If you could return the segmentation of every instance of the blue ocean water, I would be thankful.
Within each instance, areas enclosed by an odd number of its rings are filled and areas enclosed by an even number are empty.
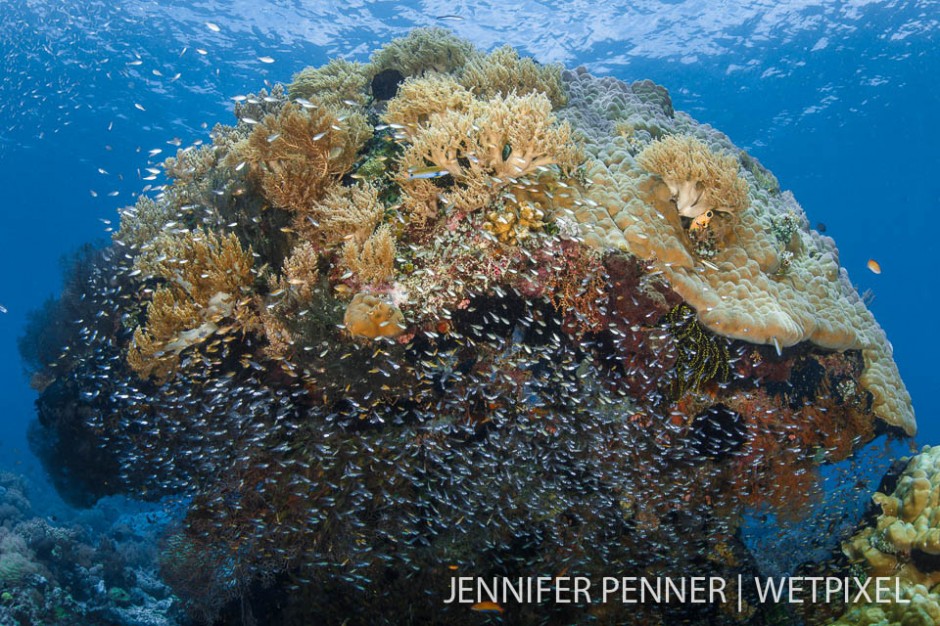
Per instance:
[[[215,122],[232,122],[233,97],[285,80],[307,65],[319,65],[336,56],[365,61],[371,50],[416,26],[443,26],[485,50],[508,43],[544,62],[557,62],[630,81],[648,78],[668,88],[676,108],[716,127],[760,160],[796,197],[814,224],[836,240],[843,263],[861,292],[872,291],[871,309],[894,345],[895,357],[918,414],[918,443],[940,443],[936,358],[940,347],[935,321],[939,303],[935,214],[940,208],[940,121],[940,54],[940,3],[934,1],[774,2],[643,1],[610,3],[461,1],[312,3],[294,2],[47,2],[36,0],[0,0],[0,47],[4,79],[0,85],[0,181],[5,192],[0,242],[0,403],[4,418],[0,432],[0,465],[32,479],[35,501],[59,506],[25,440],[35,400],[16,348],[28,314],[61,289],[61,259],[86,242],[106,240],[117,223],[117,209],[130,204],[148,181],[150,167],[207,134]],[[881,275],[867,270],[869,258],[880,263]]]

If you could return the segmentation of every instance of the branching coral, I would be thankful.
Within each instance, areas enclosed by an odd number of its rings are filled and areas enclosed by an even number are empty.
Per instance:
[[[378,197],[378,191],[376,186],[366,183],[349,186],[333,186],[321,201],[297,211],[295,218],[295,230],[308,240],[322,242],[327,245],[333,245],[353,240],[361,245],[371,235],[382,219],[384,208]]]
[[[254,315],[240,299],[254,281],[252,252],[243,250],[235,235],[218,235],[210,231],[187,231],[181,234],[164,234],[154,242],[153,248],[139,258],[135,266],[142,274],[163,280],[163,285],[156,289],[147,310],[147,326],[138,326],[134,333],[134,341],[127,354],[128,365],[143,378],[153,377],[160,383],[171,377],[179,366],[179,354],[189,347],[200,343],[221,329],[219,325],[227,317],[244,329],[254,325]]]
[[[120,210],[120,228],[113,234],[112,239],[134,250],[140,250],[155,239],[163,230],[166,225],[174,220],[170,204],[166,202],[158,202],[142,194],[133,207],[126,207]]]
[[[637,162],[648,171],[659,175],[672,193],[680,215],[694,219],[709,210],[735,213],[744,210],[748,204],[748,191],[746,182],[738,176],[738,160],[731,156],[724,156],[711,151],[707,145],[692,136],[669,136],[651,144],[637,157]]]
[[[344,247],[343,254],[343,259],[346,265],[358,278],[361,283],[383,283],[391,279],[394,274],[394,263],[396,254],[395,239],[387,224],[379,228],[362,244],[351,238]]]
[[[447,201],[459,209],[469,211],[483,207],[516,179],[548,171],[549,166],[555,166],[565,175],[582,163],[583,155],[572,137],[568,123],[557,124],[547,97],[542,94],[510,95],[483,101],[474,101],[466,112],[452,110],[432,115],[427,126],[421,127],[401,159],[399,180],[404,189],[426,187],[431,183],[424,179],[426,170],[432,169],[431,175],[449,176],[456,187],[444,194]],[[427,191],[419,191],[420,196],[428,196]]]
[[[470,108],[474,96],[452,77],[445,74],[429,74],[424,76],[408,78],[400,86],[396,97],[389,101],[384,117],[385,121],[402,127],[402,131],[409,139],[413,138],[419,126],[427,125],[432,114],[450,110],[465,111]]]
[[[296,74],[288,88],[288,93],[291,99],[315,100],[319,103],[339,109],[345,107],[366,105],[369,79],[365,65],[340,59],[333,59],[321,67],[309,67]]]
[[[448,73],[460,68],[474,52],[471,43],[456,37],[447,30],[439,28],[418,28],[411,31],[407,36],[393,40],[375,53],[371,58],[370,67],[371,73],[375,75],[386,70],[394,70],[401,73],[404,77],[419,76],[428,72]]]
[[[470,59],[465,66],[460,78],[461,83],[476,95],[488,98],[500,94],[514,92],[518,94],[541,93],[547,96],[553,107],[558,108],[566,104],[567,96],[561,79],[562,67],[558,65],[540,65],[530,58],[521,58],[515,48],[507,45],[497,49],[486,55],[477,55]]]
[[[248,140],[249,155],[253,172],[259,179],[266,196],[276,206],[300,212],[306,211],[325,194],[329,186],[339,180],[353,165],[358,151],[371,135],[371,130],[364,116],[359,113],[338,114],[330,107],[303,108],[291,105],[285,107],[276,115],[270,115],[257,125]]]

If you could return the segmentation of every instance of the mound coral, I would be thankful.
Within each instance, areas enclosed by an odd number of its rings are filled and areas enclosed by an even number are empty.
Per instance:
[[[716,334],[757,344],[769,344],[780,350],[806,341],[830,350],[860,350],[866,361],[861,383],[873,396],[873,412],[886,423],[912,435],[916,428],[911,401],[892,357],[892,347],[839,264],[833,240],[810,230],[804,216],[786,248],[775,234],[774,220],[789,213],[805,215],[790,193],[769,192],[756,182],[749,171],[732,164],[733,159],[716,155],[737,153],[727,139],[642,100],[629,86],[568,72],[570,105],[559,113],[579,131],[588,154],[584,177],[593,183],[578,194],[571,215],[580,224],[585,242],[599,249],[620,249],[656,264],[678,295],[696,310],[700,323]],[[735,220],[717,249],[706,250],[709,261],[703,263],[679,212],[696,216],[703,200],[714,209],[732,209]],[[642,158],[634,158],[630,141],[615,132],[618,121],[642,115],[653,126],[674,135],[652,145]],[[658,176],[654,179],[639,171],[640,161]],[[698,177],[716,175],[699,189]],[[744,187],[736,177],[751,181]]]
[[[476,55],[467,62],[460,77],[460,82],[468,89],[478,96],[488,98],[501,94],[505,95],[514,92],[521,95],[537,92],[546,95],[555,109],[567,104],[567,97],[561,77],[563,67],[559,65],[540,65],[530,58],[520,58],[518,51],[508,45],[496,49],[487,55]]]
[[[268,200],[276,206],[298,212],[306,211],[323,196],[327,189],[352,167],[359,150],[371,135],[371,128],[360,112],[339,114],[327,106],[308,108],[290,105],[285,107],[277,114],[268,115],[258,124],[248,139],[249,157],[254,175],[258,177]]]
[[[866,527],[842,547],[848,557],[863,564],[871,576],[895,576],[911,583],[931,588],[940,583],[940,571],[935,567],[940,555],[940,462],[940,448],[926,446],[921,453],[909,460],[892,494],[876,493],[871,500],[882,509],[874,527]]]
[[[742,538],[742,520],[756,509],[795,519],[807,514],[822,483],[820,465],[846,458],[875,438],[880,419],[912,433],[914,419],[882,333],[841,271],[832,241],[813,233],[791,195],[768,189],[769,173],[722,155],[739,154],[726,138],[673,109],[667,92],[649,81],[633,84],[541,67],[503,48],[485,58],[451,36],[431,29],[391,43],[365,69],[341,62],[297,76],[294,89],[310,89],[294,103],[277,87],[239,103],[237,125],[215,127],[212,147],[180,152],[166,169],[175,179],[165,192],[129,211],[119,238],[76,273],[63,297],[30,327],[75,319],[26,352],[43,382],[35,443],[63,491],[83,503],[115,492],[149,499],[185,495],[185,516],[167,543],[166,574],[192,615],[211,622],[264,610],[271,623],[473,623],[479,615],[438,601],[454,571],[527,576],[536,571],[605,572],[612,563],[657,576],[753,576],[761,563]],[[770,623],[770,610],[747,599],[752,607],[743,618],[716,607],[573,605],[506,606],[513,623]],[[925,574],[924,556],[912,538],[911,561]],[[369,100],[359,72],[371,79]]]

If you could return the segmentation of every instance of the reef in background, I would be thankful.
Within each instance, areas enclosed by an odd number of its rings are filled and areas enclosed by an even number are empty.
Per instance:
[[[743,513],[761,509],[797,518],[822,489],[819,467],[848,457],[882,431],[901,438],[915,432],[914,414],[886,338],[840,268],[833,241],[809,229],[804,212],[769,172],[719,133],[674,110],[666,90],[646,80],[631,84],[535,63],[504,47],[486,55],[444,31],[419,29],[377,51],[368,65],[335,60],[237,104],[237,125],[215,127],[212,144],[184,149],[164,164],[172,184],[122,211],[121,227],[109,248],[78,258],[62,298],[36,317],[23,343],[40,395],[32,442],[65,498],[84,505],[111,493],[154,499],[173,493],[193,496],[185,521],[165,542],[162,574],[196,619],[237,623],[267,614],[270,623],[478,623],[470,608],[443,605],[450,575],[724,575],[751,574],[760,555],[748,553],[737,531]],[[646,620],[670,623],[761,624],[781,617],[747,597],[739,614],[729,606],[500,606],[510,623]]]

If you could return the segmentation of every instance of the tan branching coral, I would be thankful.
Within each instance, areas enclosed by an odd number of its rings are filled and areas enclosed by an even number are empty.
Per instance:
[[[524,96],[511,94],[484,101],[474,100],[466,111],[451,110],[432,115],[427,126],[422,126],[400,160],[399,180],[406,192],[412,186],[427,186],[426,171],[431,169],[430,175],[450,176],[457,187],[444,194],[445,199],[461,210],[469,211],[483,207],[506,187],[526,176],[536,176],[555,166],[565,175],[581,164],[584,156],[572,137],[570,126],[565,122],[558,125],[551,111],[551,105],[546,96],[534,93]]]
[[[307,210],[325,194],[330,185],[339,180],[353,165],[358,151],[371,136],[371,128],[363,115],[359,112],[339,114],[327,105],[309,108],[287,105],[276,115],[270,115],[257,125],[247,141],[253,173],[259,178],[266,197],[276,206],[300,212]]]
[[[396,97],[389,101],[384,117],[387,123],[401,126],[404,133],[408,138],[413,138],[418,127],[428,123],[431,115],[449,110],[466,111],[473,101],[473,95],[451,76],[440,74],[429,74],[422,77],[413,77],[404,81],[400,86]]]
[[[381,221],[384,211],[384,205],[379,200],[377,187],[366,182],[351,186],[333,186],[322,200],[297,213],[295,220],[295,229],[307,240],[322,242],[327,245],[334,245],[353,240],[361,245],[372,233]]]
[[[449,73],[462,67],[474,52],[472,45],[468,42],[458,38],[444,28],[415,28],[405,37],[392,40],[371,57],[370,70],[373,76],[385,70],[396,70],[406,77],[423,75],[428,72]]]
[[[303,241],[292,250],[290,255],[285,259],[283,267],[283,280],[288,288],[295,292],[298,298],[303,301],[310,299],[319,279],[319,256],[311,242]]]
[[[356,239],[350,239],[345,245],[343,251],[343,259],[346,266],[358,277],[359,281],[366,284],[387,282],[393,277],[396,252],[395,239],[388,225],[382,225],[361,245]]]
[[[672,194],[680,215],[691,218],[696,218],[710,210],[732,213],[743,211],[748,205],[748,185],[738,174],[739,165],[736,157],[720,155],[710,150],[708,146],[694,137],[687,135],[666,137],[651,144],[638,155],[637,161],[640,166],[662,178]]]
[[[119,210],[120,220],[120,227],[112,236],[113,240],[133,249],[141,249],[154,240],[164,229],[166,225],[174,220],[174,213],[170,204],[166,202],[158,202],[141,194],[133,207],[126,207]]]
[[[189,347],[201,343],[220,330],[219,323],[230,317],[232,324],[247,330],[255,325],[254,314],[248,305],[240,300],[254,280],[252,252],[243,249],[234,234],[218,235],[210,231],[187,231],[183,233],[164,234],[155,240],[151,250],[139,257],[135,266],[143,275],[162,279],[165,283],[154,291],[153,298],[147,308],[147,324],[135,328],[134,339],[127,356],[129,366],[143,378],[153,377],[160,383],[171,377],[178,367],[180,354]]]
[[[558,108],[566,105],[567,97],[561,78],[563,68],[558,64],[539,65],[531,58],[520,58],[518,51],[511,46],[507,45],[496,49],[487,55],[477,55],[470,59],[464,68],[460,78],[461,83],[478,96],[487,98],[512,92],[527,94],[534,92],[542,93],[548,97],[553,107]]]
[[[367,68],[364,64],[338,59],[333,59],[321,67],[309,67],[296,74],[288,88],[288,93],[291,99],[301,98],[318,102],[336,108],[364,106],[368,100],[367,91],[369,83]]]
[[[397,306],[374,295],[360,292],[356,294],[346,309],[344,316],[344,324],[347,331],[354,337],[374,339],[378,337],[385,337],[392,338],[401,335],[406,328],[404,318]]]

